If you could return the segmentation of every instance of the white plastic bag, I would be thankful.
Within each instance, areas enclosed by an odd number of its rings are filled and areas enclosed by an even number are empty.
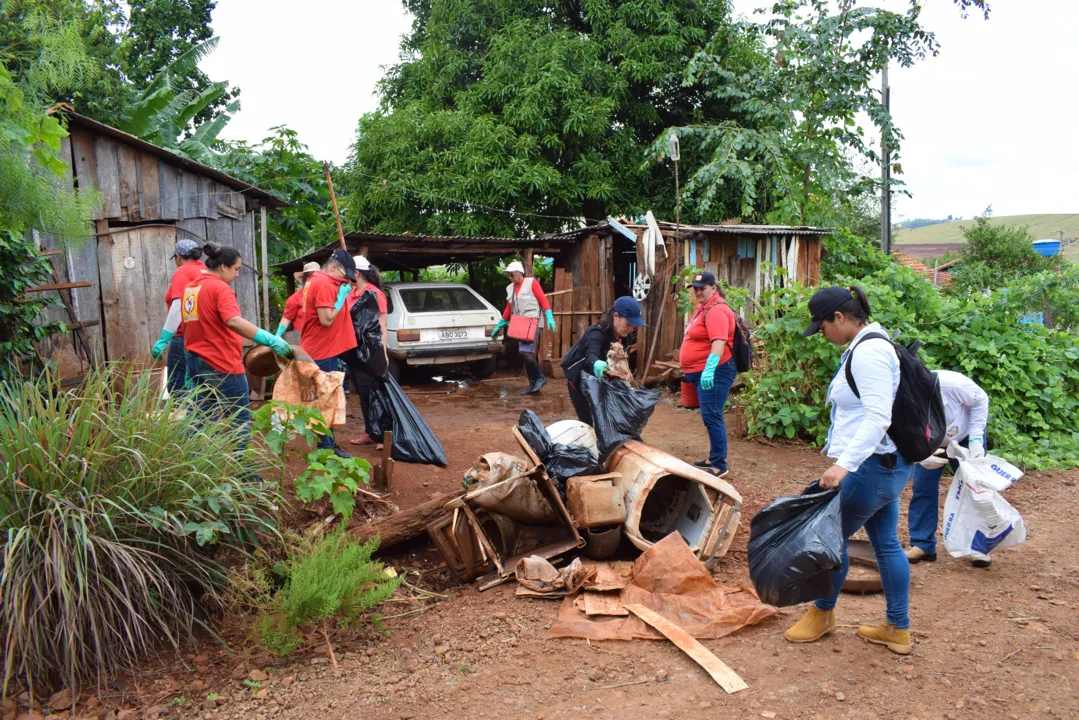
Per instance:
[[[945,548],[953,557],[985,557],[995,551],[1023,543],[1026,539],[1026,530],[1022,516],[1001,496],[999,490],[1009,486],[1022,475],[1021,471],[998,457],[988,456],[971,460],[966,458],[966,451],[953,443],[949,448],[949,455],[959,459],[959,467],[949,489],[944,508],[944,527],[943,536]]]

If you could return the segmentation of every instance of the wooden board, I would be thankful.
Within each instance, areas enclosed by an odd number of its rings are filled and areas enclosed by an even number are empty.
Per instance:
[[[254,222],[254,213],[248,213],[243,220],[231,220],[232,236],[232,244],[241,254],[244,265],[233,285],[243,318],[261,327],[260,315],[261,299],[257,290],[256,260]],[[223,218],[217,221],[220,225]]]
[[[181,198],[182,216],[185,220],[200,217],[202,217],[199,205],[200,181],[199,177],[185,171],[181,171]]]
[[[203,245],[207,240],[206,219],[192,217],[179,221],[177,226],[188,232],[177,232],[177,239],[191,239]]]
[[[599,262],[598,237],[594,234],[585,237],[581,245],[581,267],[582,285],[590,289],[598,289],[600,277],[599,274]]]
[[[92,189],[96,187],[96,165],[94,157],[93,143],[90,136],[77,130],[72,132],[70,136],[71,150],[71,158],[76,185],[80,189]]]
[[[138,187],[139,161],[137,151],[132,147],[123,143],[117,143],[118,188],[120,203],[120,215],[121,219],[134,222],[141,220]]]
[[[199,213],[200,217],[216,219],[218,216],[216,208],[221,191],[221,187],[215,182],[207,178],[200,178]]]
[[[556,312],[565,312],[572,309],[572,281],[571,277],[564,268],[557,268],[555,272],[556,282],[556,291],[570,290],[569,294],[564,292],[555,297],[556,307]],[[559,326],[558,354],[560,358],[566,354],[572,345],[572,327],[568,316],[556,316]]]
[[[572,297],[572,309],[575,314],[572,317],[572,324],[573,328],[571,342],[576,344],[589,324],[589,316],[587,313],[591,308],[591,287],[578,286],[573,288]],[[571,319],[567,317],[566,320]]]
[[[102,267],[103,304],[105,309],[105,321],[107,350],[110,361],[129,360],[148,355],[149,322],[145,291],[145,270],[141,239],[142,229],[133,227],[131,231],[111,234],[106,241],[99,243],[99,257]],[[105,260],[100,257],[107,254],[107,269]],[[105,272],[111,273],[108,278],[104,277]]]
[[[157,220],[161,218],[161,194],[159,174],[159,159],[155,156],[148,153],[140,153],[140,165],[139,188],[140,210],[141,217],[145,220]]]
[[[140,233],[140,244],[144,266],[145,304],[147,311],[147,334],[146,341],[151,345],[155,342],[164,323],[168,309],[164,301],[164,295],[171,282],[172,276],[176,268],[170,254],[177,237],[175,229],[170,227],[144,227]]]
[[[622,605],[619,592],[587,592],[583,593],[583,608],[586,615],[590,617],[595,616],[629,616],[629,611]]]
[[[808,257],[808,277],[804,282],[808,285],[818,285],[820,281],[821,240],[818,236],[811,238],[805,238],[806,242]]]
[[[643,605],[629,604],[624,607],[658,631],[707,671],[710,676],[729,694],[748,689],[748,685],[730,668],[699,642],[679,626]]]
[[[93,137],[95,176],[95,186],[101,194],[102,203],[95,219],[112,218],[118,218],[121,213],[121,207],[119,191],[119,172],[117,160],[117,143],[110,138],[101,135]]]

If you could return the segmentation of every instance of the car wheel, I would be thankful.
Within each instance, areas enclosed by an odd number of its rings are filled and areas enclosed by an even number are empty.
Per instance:
[[[400,382],[403,373],[404,365],[399,359],[392,357],[388,357],[388,372],[394,379],[396,381]]]
[[[488,378],[495,372],[496,368],[497,358],[493,356],[484,360],[471,363],[470,369],[475,378],[480,380]]]

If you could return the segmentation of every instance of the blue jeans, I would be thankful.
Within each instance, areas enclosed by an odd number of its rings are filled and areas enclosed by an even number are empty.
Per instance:
[[[908,516],[908,523],[911,545],[931,554],[936,552],[936,532],[939,520],[939,487],[944,468],[929,470],[916,463],[914,467],[912,493]],[[958,469],[958,462],[954,458],[950,462],[953,472]],[[965,438],[960,444],[964,448],[968,447],[968,442]]]
[[[178,397],[184,393],[187,364],[183,336],[175,336],[170,339],[167,351],[166,363],[167,373],[167,388],[170,395]]]
[[[725,472],[727,468],[727,435],[723,414],[726,402],[737,373],[733,358],[717,366],[714,375],[714,384],[712,390],[702,389],[700,382],[702,372],[690,373],[685,374],[683,381],[695,384],[699,400],[701,416],[708,433],[710,442],[709,463],[712,468]]]
[[[340,363],[338,357],[333,357],[320,360],[314,360],[315,364],[324,372],[332,372],[340,370]],[[335,446],[335,434],[331,428],[328,434],[319,436],[318,449],[333,449]]]
[[[197,403],[203,413],[208,417],[225,415],[231,418],[232,424],[241,439],[241,447],[245,447],[250,439],[250,405],[249,388],[245,374],[227,374],[216,371],[202,358],[195,353],[187,352],[186,357],[187,368],[192,380]]]
[[[880,455],[873,455],[854,472],[847,475],[841,483],[842,533],[847,539],[864,526],[876,557],[886,600],[887,622],[899,629],[909,629],[909,601],[910,567],[899,541],[897,533],[900,495],[911,475],[912,464],[897,453],[895,467],[890,469],[882,466]],[[816,608],[827,611],[834,609],[849,567],[846,543],[844,539],[842,568],[829,573],[834,590],[832,596],[815,601]]]

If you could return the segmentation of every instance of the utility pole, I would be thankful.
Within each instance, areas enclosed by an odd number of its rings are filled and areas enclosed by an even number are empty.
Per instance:
[[[887,255],[891,255],[891,235],[890,150],[884,137],[882,135],[881,156],[881,178],[882,182],[881,195],[881,218],[882,248]],[[890,121],[890,89],[888,81],[888,67],[886,63],[882,71],[882,103],[887,113]]]

